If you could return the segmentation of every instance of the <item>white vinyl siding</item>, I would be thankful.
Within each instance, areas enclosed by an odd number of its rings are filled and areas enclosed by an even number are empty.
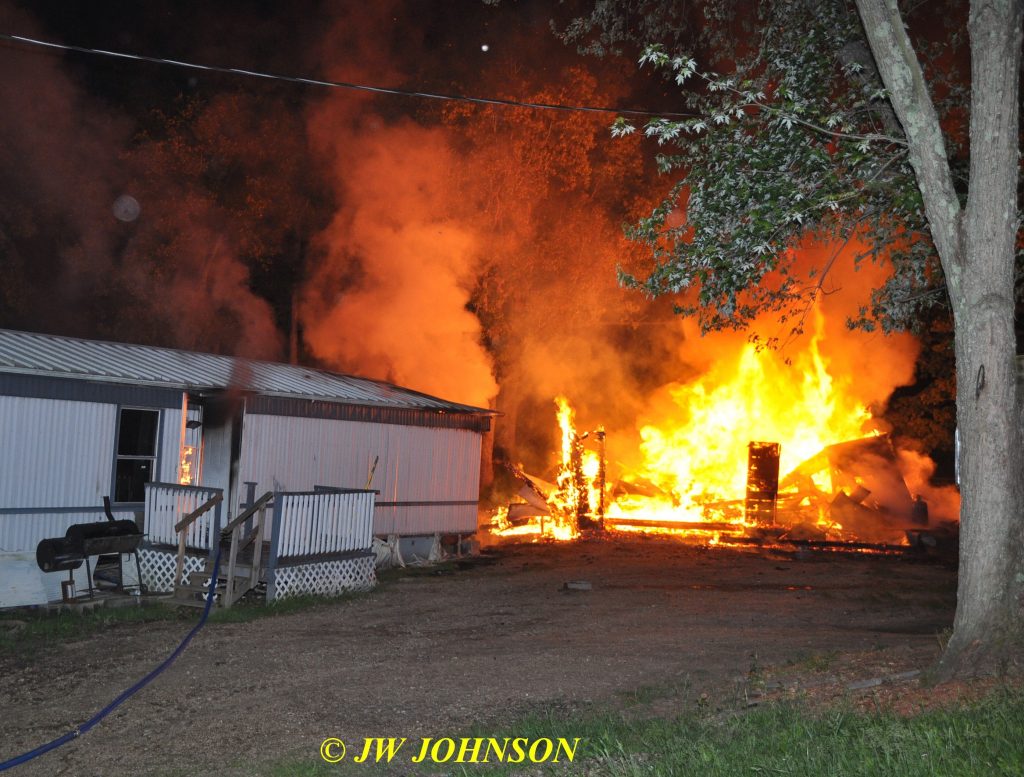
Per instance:
[[[239,482],[256,481],[258,494],[271,490],[306,491],[316,485],[355,488],[366,488],[368,471],[376,457],[378,461],[370,487],[379,491],[378,502],[475,502],[478,498],[481,434],[467,430],[248,414],[244,420]],[[374,534],[470,533],[476,530],[477,505],[453,505],[434,504],[376,508]]]

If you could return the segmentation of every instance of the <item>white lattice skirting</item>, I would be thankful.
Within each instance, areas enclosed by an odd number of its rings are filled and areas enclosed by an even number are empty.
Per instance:
[[[371,590],[376,584],[373,555],[359,558],[297,565],[277,569],[275,573],[275,600],[305,594],[325,596],[337,595],[346,592]]]
[[[143,584],[147,591],[153,593],[165,593],[174,591],[174,579],[177,563],[177,553],[145,547],[140,547],[139,553]],[[199,571],[205,567],[206,557],[195,556],[185,554],[184,561],[183,581],[186,585],[192,572]]]

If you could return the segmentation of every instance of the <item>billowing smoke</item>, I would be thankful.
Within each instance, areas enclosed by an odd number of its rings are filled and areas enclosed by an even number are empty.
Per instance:
[[[439,130],[428,130],[406,121],[347,141],[337,157],[335,174],[345,206],[321,236],[327,258],[312,280],[305,334],[308,344],[319,357],[343,369],[383,379],[458,401],[486,407],[497,392],[490,358],[483,348],[480,320],[467,308],[477,277],[478,258],[485,249],[472,227],[459,219],[459,193],[453,189],[451,171],[459,163]]]
[[[113,243],[111,206],[118,192],[117,152],[127,138],[128,125],[95,110],[61,70],[58,60],[48,53],[28,52],[5,43],[0,50],[0,96],[6,117],[0,124],[0,167],[5,172],[0,194],[0,242],[0,263],[4,279],[0,293],[2,322],[29,327],[37,323],[60,327],[71,323],[76,300],[93,290],[112,265]],[[28,16],[5,4],[0,6],[0,24],[6,30],[38,32]]]
[[[310,115],[310,131],[315,150],[325,158],[339,208],[329,226],[316,238],[321,261],[311,272],[303,297],[304,337],[314,355],[334,368],[389,381],[454,400],[487,407],[497,392],[491,359],[484,347],[480,320],[468,309],[478,273],[479,256],[488,249],[466,218],[453,171],[461,164],[444,132],[406,119],[392,120],[380,115],[381,106],[351,92],[328,96]],[[392,58],[381,56],[394,26],[392,4],[383,3],[338,15],[322,45],[329,72],[336,78],[391,85],[400,78],[397,66],[419,50],[415,41],[406,41],[404,54]]]
[[[958,489],[954,485],[936,486],[931,482],[936,469],[935,462],[926,454],[904,446],[898,452],[901,473],[911,493],[924,499],[927,504],[930,520],[949,521],[959,520],[960,498]]]
[[[589,398],[607,414],[627,418],[639,403],[638,384],[665,370],[655,362],[666,352],[649,320],[657,307],[619,289],[614,269],[630,249],[620,228],[646,175],[637,143],[613,143],[608,133],[609,117],[451,104],[421,109],[417,121],[390,118],[386,100],[369,101],[348,94],[326,98],[310,117],[314,145],[327,159],[340,209],[318,241],[323,257],[304,291],[304,335],[314,354],[332,365],[478,405],[495,404],[504,415],[498,422],[498,445],[509,458],[546,459],[550,432],[546,403],[558,392]],[[544,57],[549,66],[572,56],[541,27],[517,43],[510,33],[483,71],[469,75],[475,93],[553,103],[599,103],[614,100],[625,91],[623,73],[610,71],[602,80],[583,70],[551,66],[540,89],[535,74],[524,72],[514,52],[547,46]],[[388,8],[338,19],[323,45],[334,77],[376,83],[402,83],[402,68],[417,73],[412,82],[418,89],[430,75],[417,66],[435,55],[406,40],[400,55],[383,61],[365,42],[386,39],[392,13]]]
[[[763,419],[763,428],[734,428],[734,436],[744,445],[750,440],[799,437],[800,426],[820,425],[829,421],[823,414],[854,415],[853,407],[864,407],[873,417],[869,422],[835,420],[848,437],[888,430],[882,417],[887,399],[895,388],[912,381],[919,344],[910,334],[887,335],[850,329],[846,324],[868,297],[871,288],[887,276],[885,267],[864,262],[858,269],[852,260],[858,248],[852,245],[840,249],[815,303],[782,324],[774,314],[766,314],[754,321],[749,330],[712,332],[702,337],[694,320],[681,321],[679,331],[666,330],[665,338],[673,339],[677,375],[647,394],[633,424],[614,427],[617,435],[627,438],[621,445],[628,467],[637,465],[638,431],[646,426],[673,428],[685,423],[692,402],[708,405],[708,395],[722,387],[737,390],[750,405],[747,413],[736,416],[751,424]],[[838,248],[809,243],[798,253],[796,274],[805,274],[810,267],[820,267]],[[818,417],[801,418],[802,406],[778,413],[779,392],[787,385],[811,387],[794,393],[807,399],[808,409]],[[753,332],[763,341],[774,340],[778,347],[757,352],[756,361],[763,366],[745,376],[740,373],[756,350],[750,341]],[[839,398],[838,406],[829,397]]]
[[[496,401],[498,454],[538,470],[546,467],[556,446],[552,398],[564,394],[575,405],[583,430],[603,423],[611,432],[609,449],[624,469],[638,465],[643,426],[676,425],[684,412],[674,399],[696,380],[728,381],[748,341],[747,332],[729,332],[700,337],[693,324],[674,317],[667,301],[651,301],[616,285],[616,266],[636,265],[639,249],[623,240],[620,224],[646,212],[669,181],[653,181],[640,140],[612,141],[605,117],[459,105],[421,112],[417,120],[388,118],[388,103],[344,96],[327,98],[310,118],[315,145],[328,161],[339,209],[319,240],[324,258],[307,283],[303,312],[306,339],[317,356],[336,366],[478,405]],[[880,416],[893,389],[912,380],[917,345],[913,337],[851,332],[845,326],[886,271],[872,265],[853,271],[853,245],[834,260],[818,305],[784,325],[767,316],[754,325],[759,334],[785,343],[774,359],[776,380],[801,382],[813,363],[791,356],[807,351],[812,334],[830,386],[850,403]],[[612,104],[628,95],[627,76],[606,62],[600,78],[590,71],[552,65],[567,55],[555,42],[543,76],[498,55],[471,82],[479,93],[556,104]],[[389,9],[365,17],[340,19],[326,39],[324,55],[335,59],[335,77],[377,83],[401,83],[403,68],[424,57],[415,46],[384,62],[365,45],[386,35]],[[828,264],[835,247],[807,245],[799,254],[801,269]],[[843,425],[843,434],[867,433],[884,424]],[[735,429],[740,445],[759,436],[758,429]],[[785,418],[763,434],[783,434]],[[801,323],[806,333],[791,338],[789,330]]]
[[[230,217],[199,189],[186,165],[169,165],[159,143],[134,140],[131,120],[89,96],[66,73],[58,54],[7,44],[0,48],[0,97],[6,118],[0,125],[0,160],[5,178],[1,193],[0,265],[5,281],[0,292],[0,326],[268,357],[279,356],[280,344],[269,306],[250,291],[248,268],[240,261],[230,235]],[[0,24],[5,30],[39,35],[39,30],[27,14],[0,4]]]

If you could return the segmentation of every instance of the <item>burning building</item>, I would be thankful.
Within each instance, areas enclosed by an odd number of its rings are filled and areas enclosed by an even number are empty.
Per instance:
[[[834,545],[913,545],[924,531],[956,522],[959,498],[954,488],[934,488],[928,482],[930,459],[895,444],[866,396],[880,390],[865,379],[858,387],[850,376],[837,371],[824,346],[826,322],[817,312],[814,333],[784,355],[746,343],[718,352],[716,361],[692,380],[667,386],[655,408],[639,424],[638,434],[579,431],[567,398],[556,399],[561,442],[554,475],[546,481],[514,468],[523,486],[512,505],[497,514],[491,526],[498,536],[535,535],[566,539],[595,526],[624,531],[662,532],[710,543],[789,540]]]

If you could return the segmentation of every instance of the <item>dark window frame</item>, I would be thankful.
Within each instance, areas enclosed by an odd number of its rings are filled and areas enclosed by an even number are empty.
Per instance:
[[[141,482],[156,482],[160,460],[163,414],[160,408],[131,405],[118,405],[116,413],[116,422],[111,480],[112,503],[120,505],[144,505],[144,484],[142,494],[139,499],[123,498],[124,494],[119,492],[119,472],[122,462],[149,462],[150,466],[149,477]],[[121,454],[123,428],[122,421],[124,411],[136,411],[155,414],[152,455],[135,453]]]

